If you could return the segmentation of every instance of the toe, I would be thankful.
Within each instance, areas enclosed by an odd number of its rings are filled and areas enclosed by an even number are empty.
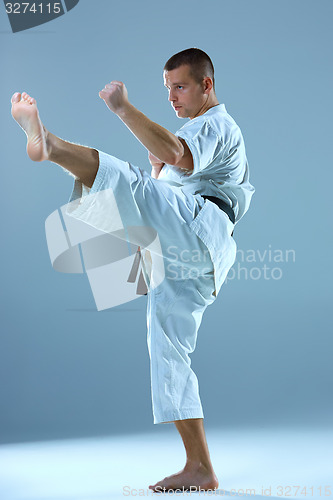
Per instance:
[[[11,101],[13,104],[19,102],[21,99],[21,94],[17,92],[13,94]]]
[[[156,490],[158,491],[162,489],[163,487],[163,481],[160,481],[154,484],[155,485],[151,485],[150,484],[149,489],[153,490],[153,492],[156,492]]]

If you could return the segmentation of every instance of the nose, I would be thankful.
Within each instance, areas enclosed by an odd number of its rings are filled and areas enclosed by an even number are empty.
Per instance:
[[[171,88],[169,91],[169,95],[168,99],[170,102],[174,102],[176,99],[174,92]]]

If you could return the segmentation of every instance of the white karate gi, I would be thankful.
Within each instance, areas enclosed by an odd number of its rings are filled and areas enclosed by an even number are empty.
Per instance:
[[[154,424],[192,418],[203,418],[197,378],[191,367],[190,354],[194,351],[198,332],[204,310],[214,301],[236,257],[236,244],[232,236],[234,225],[226,214],[216,204],[202,198],[203,194],[219,197],[231,206],[235,214],[236,224],[248,209],[255,188],[249,183],[249,172],[242,133],[222,104],[212,108],[202,115],[187,122],[176,134],[187,142],[193,156],[194,170],[190,172],[168,165],[164,166],[158,179],[154,179],[144,170],[99,151],[100,165],[93,185],[89,191],[76,179],[67,214],[106,232],[114,230],[112,219],[116,214],[112,204],[108,200],[115,200],[119,216],[125,228],[131,229],[142,227],[142,242],[136,230],[134,243],[145,246],[144,227],[154,228],[158,234],[163,258],[165,278],[160,282],[155,276],[161,272],[154,264],[154,254],[142,250],[144,276],[148,287],[147,322],[147,341],[151,364],[151,384]]]

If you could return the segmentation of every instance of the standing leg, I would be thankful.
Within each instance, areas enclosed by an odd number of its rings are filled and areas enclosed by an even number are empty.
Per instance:
[[[36,102],[37,101],[26,94],[15,93],[12,98],[12,116],[16,120],[27,135],[27,152],[30,158],[34,161],[43,161],[48,160],[58,164],[70,172],[79,179],[88,187],[92,186],[98,170],[99,164],[99,156],[96,150],[67,142],[60,139],[47,131],[40,119]]]
[[[173,490],[178,489],[190,489],[192,486],[192,491],[196,491],[194,488],[205,490],[212,490],[217,489],[219,484],[212,465],[206,440],[203,419],[189,419],[176,421],[174,422],[182,438],[186,452],[186,464],[182,471],[167,477],[153,485],[148,487],[154,491]]]
[[[179,242],[178,253],[179,259],[168,260],[167,256],[175,255],[175,247],[172,247],[172,254],[166,252],[166,278],[156,291],[150,290],[148,300],[148,344],[151,361],[152,395],[154,423],[166,423],[174,422],[182,438],[186,452],[186,463],[183,470],[164,479],[148,487],[156,492],[171,489],[186,489],[195,488],[204,490],[218,488],[218,482],[210,458],[204,430],[202,409],[197,378],[191,367],[191,354],[195,349],[198,331],[205,308],[216,300],[212,293],[215,289],[213,265],[205,246],[195,234],[189,235],[184,230],[183,240]]]

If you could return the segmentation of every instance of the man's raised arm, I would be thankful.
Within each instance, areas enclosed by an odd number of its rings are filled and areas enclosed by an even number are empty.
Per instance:
[[[113,111],[125,124],[136,137],[146,148],[150,152],[163,163],[174,165],[187,170],[193,170],[193,160],[192,155],[185,141],[179,138],[164,128],[149,119],[129,102],[126,87],[122,82],[114,81],[105,86],[105,87],[99,94],[111,111]]]

